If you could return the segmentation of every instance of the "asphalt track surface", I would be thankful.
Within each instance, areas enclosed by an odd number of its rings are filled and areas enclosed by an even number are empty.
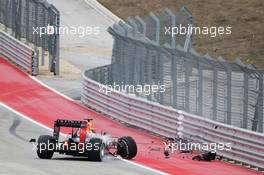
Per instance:
[[[100,14],[86,3],[84,0],[47,0],[54,5],[60,12],[60,23],[61,27],[68,27],[66,28],[75,27],[78,29],[81,27],[85,27],[93,30],[93,32],[88,32],[83,37],[81,29],[78,35],[74,35],[70,33],[61,33],[60,38],[60,57],[68,61],[82,71],[99,66],[110,64],[113,44],[113,39],[111,35],[107,32],[107,28],[113,25],[113,21],[111,21],[104,16]],[[94,32],[97,27],[99,32],[99,33]]]
[[[179,175],[195,175],[202,174],[207,175],[211,174],[220,175],[242,175],[261,174],[252,170],[219,161],[205,162],[192,161],[190,157],[186,156],[182,159],[182,155],[175,153],[169,159],[165,159],[162,153],[162,142],[159,138],[129,127],[112,120],[60,95],[43,86],[2,58],[0,58],[0,102],[42,124],[49,127],[53,127],[53,121],[58,118],[75,119],[82,119],[88,116],[94,118],[94,126],[97,131],[105,131],[114,136],[118,136],[129,135],[135,138],[138,144],[138,155],[132,162],[164,172]],[[41,133],[46,132],[32,124],[20,124],[27,129],[20,128],[21,132],[13,130],[19,124],[19,120],[11,113],[1,108],[1,125],[0,147],[1,155],[0,159],[5,168],[1,168],[1,171],[8,171],[14,167],[23,168],[23,164],[32,165],[34,171],[45,171],[42,173],[48,173],[52,167],[57,171],[61,170],[61,174],[65,174],[72,166],[83,172],[89,171],[90,163],[94,172],[91,174],[96,174],[98,167],[103,167],[97,171],[103,172],[101,170],[109,165],[109,170],[105,174],[116,174],[116,171],[120,171],[121,174],[129,173],[130,169],[135,174],[154,174],[154,172],[145,170],[137,166],[132,165],[128,163],[119,161],[109,161],[101,163],[91,163],[79,160],[51,160],[49,161],[37,159],[30,150],[32,147],[25,142],[30,135],[35,137]],[[46,172],[44,169],[47,164],[51,165]],[[22,133],[28,133],[27,138]],[[87,163],[87,167],[82,164]],[[125,168],[117,168],[120,166]],[[115,165],[120,163],[122,165]],[[17,149],[16,147],[21,144]],[[12,122],[14,125],[12,128]]]
[[[155,173],[149,171],[143,168],[138,167],[117,159],[111,156],[105,157],[104,161],[99,163],[95,162],[90,162],[83,158],[79,158],[68,156],[63,155],[55,154],[52,160],[42,160],[38,158],[33,148],[34,148],[32,144],[28,142],[30,138],[36,138],[40,135],[45,134],[51,134],[51,132],[26,120],[22,118],[18,115],[7,109],[1,106],[0,107],[0,122],[1,120],[0,129],[1,136],[0,139],[0,174],[11,175],[25,175],[36,174],[40,175],[67,174],[81,175],[86,174],[100,174],[104,175],[122,174],[126,175],[143,174],[147,175]]]
[[[82,37],[78,35],[74,35],[65,33],[60,35],[60,59],[65,60],[72,65],[81,72],[96,67],[105,65],[110,64],[113,44],[113,39],[111,35],[107,32],[107,28],[113,25],[114,22],[110,20],[90,6],[83,0],[47,0],[56,6],[60,12],[60,23],[61,27],[84,27],[99,28],[99,34],[88,34]],[[80,75],[72,77],[72,72],[66,69],[61,64],[61,71],[67,73],[61,73],[62,77],[50,76],[49,77],[43,76],[38,76],[37,78],[54,88],[76,100],[80,100],[81,82],[81,77]]]

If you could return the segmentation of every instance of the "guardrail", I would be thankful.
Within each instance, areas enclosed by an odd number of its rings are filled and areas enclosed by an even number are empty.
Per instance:
[[[37,75],[38,73],[38,51],[35,52],[34,50],[20,41],[11,36],[6,33],[2,31],[0,31],[0,54],[17,65],[25,71],[32,75]]]
[[[87,77],[92,72],[88,70],[83,74],[83,83],[82,102],[89,107],[98,111],[112,118],[143,129],[166,137],[181,138],[200,143],[230,143],[233,148],[229,151],[219,151],[218,154],[230,159],[244,163],[255,167],[262,168],[264,167],[264,134],[254,132],[229,125],[224,124],[207,119],[198,116],[174,109],[175,108],[163,106],[157,103],[148,101],[126,93],[115,91],[107,94],[102,92],[108,89],[109,87],[99,83]]]

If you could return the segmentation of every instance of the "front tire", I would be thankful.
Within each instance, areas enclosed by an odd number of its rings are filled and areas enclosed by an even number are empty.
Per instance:
[[[137,154],[137,145],[135,141],[132,137],[128,136],[124,136],[126,137],[122,137],[118,139],[117,152],[117,154],[121,156],[122,158],[126,159],[130,159],[134,158]]]
[[[49,135],[41,135],[38,139],[37,144],[38,142],[37,149],[37,154],[40,159],[51,159],[53,155],[56,144],[56,139],[53,137]]]

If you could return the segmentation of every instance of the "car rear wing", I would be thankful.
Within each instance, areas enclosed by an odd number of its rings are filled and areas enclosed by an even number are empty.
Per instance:
[[[59,140],[60,130],[61,127],[78,128],[82,128],[80,129],[86,131],[87,123],[87,121],[83,121],[71,120],[61,119],[57,119],[54,123],[54,128],[53,135],[56,139],[57,141]]]
[[[72,120],[58,119],[54,122],[54,126],[61,127],[65,127],[80,128],[85,128],[87,125],[87,121],[82,121]]]

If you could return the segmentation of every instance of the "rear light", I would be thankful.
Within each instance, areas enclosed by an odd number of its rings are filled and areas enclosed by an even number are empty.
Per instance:
[[[80,149],[81,149],[85,146],[83,144],[79,144],[78,147]]]
[[[68,146],[68,141],[64,141],[63,144],[64,146]]]

